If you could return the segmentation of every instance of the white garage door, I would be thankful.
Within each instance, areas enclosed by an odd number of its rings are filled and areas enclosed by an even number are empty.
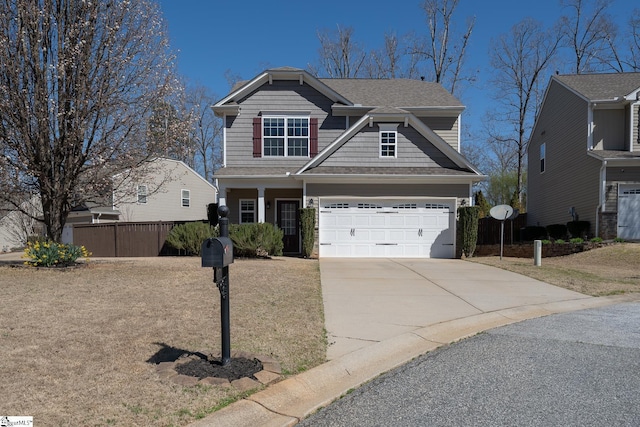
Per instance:
[[[454,200],[432,200],[426,199],[414,200],[348,199],[321,199],[319,218],[319,249],[321,257],[399,257],[454,258],[455,225]]]
[[[632,185],[621,185],[619,186],[618,205],[618,228],[617,233],[618,237],[627,240],[640,240],[640,184]]]

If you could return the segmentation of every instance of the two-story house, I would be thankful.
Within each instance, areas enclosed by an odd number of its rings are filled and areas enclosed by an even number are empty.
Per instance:
[[[528,149],[528,224],[535,225],[564,224],[574,219],[590,222],[592,235],[608,239],[616,237],[631,240],[640,239],[640,73],[556,75],[551,78],[545,94],[541,110],[533,128]]]
[[[456,206],[470,203],[473,184],[485,178],[460,153],[460,121],[464,106],[439,84],[417,80],[397,79],[319,79],[300,69],[285,67],[265,71],[251,80],[239,84],[212,108],[224,121],[224,166],[215,173],[219,191],[219,203],[229,207],[231,222],[268,222],[276,224],[284,231],[285,253],[300,253],[299,207],[315,207],[317,212],[317,248],[321,257],[453,257],[455,253]]]

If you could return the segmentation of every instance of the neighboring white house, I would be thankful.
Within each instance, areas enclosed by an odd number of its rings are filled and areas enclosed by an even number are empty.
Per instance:
[[[156,159],[142,174],[125,178],[121,181],[116,183],[116,189],[114,193],[114,208],[120,212],[120,221],[127,222],[168,221],[194,221],[207,219],[207,205],[216,202],[217,193],[215,187],[183,162],[164,158]]]
[[[40,233],[40,224],[28,215],[9,207],[4,208],[0,208],[0,252],[8,252],[25,246],[29,236]],[[25,211],[33,213],[33,216],[41,215],[42,211],[39,198],[35,196],[28,201],[25,201],[21,207]]]

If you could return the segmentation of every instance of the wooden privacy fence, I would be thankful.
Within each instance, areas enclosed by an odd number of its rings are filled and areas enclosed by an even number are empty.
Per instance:
[[[480,218],[478,225],[478,236],[477,245],[485,245],[500,244],[500,225],[501,221],[488,217],[486,218]],[[520,240],[520,229],[526,226],[527,222],[527,215],[525,213],[520,215],[513,220],[508,220],[504,221],[504,244],[511,244]]]
[[[112,223],[92,224],[73,224],[73,244],[79,246],[85,246],[91,252],[93,257],[154,257],[166,253],[171,250],[165,247],[166,236],[174,225],[174,222],[133,222],[129,223],[116,222]]]

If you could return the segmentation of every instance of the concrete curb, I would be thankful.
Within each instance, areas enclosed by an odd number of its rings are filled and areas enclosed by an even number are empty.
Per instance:
[[[350,390],[429,351],[490,329],[521,321],[559,313],[595,308],[631,301],[640,301],[640,293],[602,297],[588,297],[565,301],[518,307],[489,312],[427,326],[380,342],[375,343],[275,384],[240,401],[234,403],[190,425],[194,427],[260,426],[277,427],[293,426],[306,417],[344,395]]]

